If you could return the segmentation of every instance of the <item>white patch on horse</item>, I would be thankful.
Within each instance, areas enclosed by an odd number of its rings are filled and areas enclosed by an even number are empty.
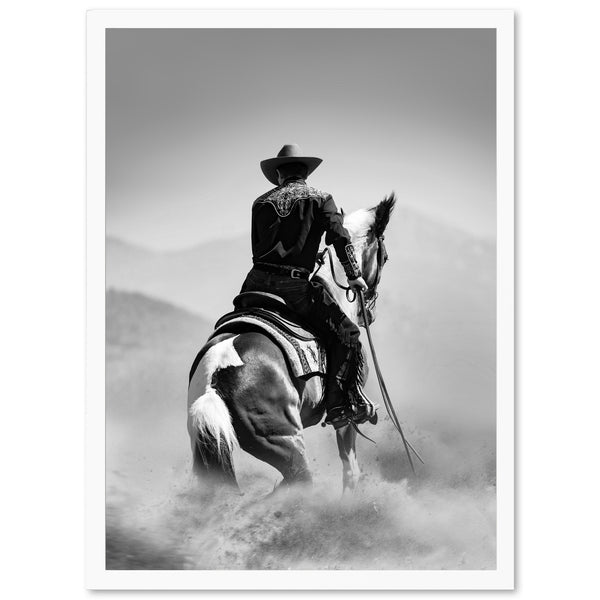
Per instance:
[[[193,426],[202,438],[214,438],[218,453],[222,454],[225,450],[230,453],[237,444],[237,440],[228,408],[212,385],[213,376],[218,370],[230,367],[238,367],[244,364],[233,345],[235,336],[217,344],[208,350],[200,362],[191,383],[190,390],[196,389],[201,382],[205,383],[204,393],[193,401],[189,408],[189,415]],[[222,442],[225,442],[226,449],[221,447]]]
[[[234,347],[234,341],[239,336],[234,336],[215,345],[208,350],[200,362],[199,368],[204,368],[209,384],[213,374],[218,370],[232,366],[236,367],[245,365]]]
[[[375,222],[375,211],[368,209],[359,209],[344,217],[344,226],[350,234],[354,245],[359,247],[365,243],[370,230],[373,226]]]
[[[305,388],[302,394],[301,401],[302,403],[306,402],[310,407],[315,407],[323,401],[325,385],[323,377],[315,376],[306,380]]]
[[[343,470],[344,488],[348,487],[352,489],[356,487],[359,481],[361,473],[356,456],[355,450],[351,449],[348,453],[346,457],[342,458],[343,466]]]

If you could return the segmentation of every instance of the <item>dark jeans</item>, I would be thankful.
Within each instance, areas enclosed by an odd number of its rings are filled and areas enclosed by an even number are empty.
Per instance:
[[[323,339],[328,349],[329,365],[329,383],[335,378],[345,390],[350,388],[362,374],[362,353],[359,338],[360,332],[358,327],[342,310],[328,291],[319,282],[312,282],[302,279],[292,279],[289,275],[266,272],[253,268],[248,274],[240,292],[258,291],[269,292],[281,296],[296,313],[314,327],[316,331]]]

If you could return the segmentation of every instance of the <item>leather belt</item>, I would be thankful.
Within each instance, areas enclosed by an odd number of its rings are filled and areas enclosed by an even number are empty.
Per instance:
[[[306,269],[289,265],[280,265],[269,263],[262,263],[258,262],[254,264],[254,268],[265,272],[286,275],[293,279],[308,279],[311,272]]]

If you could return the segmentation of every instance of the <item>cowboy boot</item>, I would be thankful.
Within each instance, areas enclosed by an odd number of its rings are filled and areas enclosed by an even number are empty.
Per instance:
[[[352,414],[352,411],[347,399],[346,395],[339,384],[337,377],[330,377],[326,383],[325,396],[326,413],[324,425],[329,424],[333,425],[335,430],[348,424]]]
[[[364,391],[363,386],[366,379],[366,362],[362,347],[359,342],[358,346],[348,357],[348,366],[344,374],[344,383],[342,387],[348,400],[351,411],[351,419],[354,423],[359,424],[366,422],[376,424],[378,419],[376,411],[378,407],[368,398]]]
[[[332,424],[336,430],[352,421],[358,425],[367,421],[373,424],[377,422],[377,407],[366,395],[362,389],[361,384],[364,379],[364,359],[361,348],[349,353],[335,376],[329,380],[326,389],[326,404],[327,412],[324,424]]]
[[[360,342],[348,355],[346,360],[339,374],[342,378],[340,382],[344,397],[347,398],[347,405],[349,409],[346,414],[347,418],[358,425],[368,422],[374,425],[377,423],[377,411],[378,407],[370,400],[363,390],[363,386],[367,376],[366,360]]]

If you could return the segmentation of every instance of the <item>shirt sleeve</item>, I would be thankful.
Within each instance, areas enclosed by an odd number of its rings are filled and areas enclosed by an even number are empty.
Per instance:
[[[355,279],[361,276],[361,271],[356,256],[349,232],[343,225],[343,218],[330,194],[325,194],[321,210],[321,215],[326,235],[325,240],[326,245],[333,245],[337,256],[344,269],[348,279]]]

